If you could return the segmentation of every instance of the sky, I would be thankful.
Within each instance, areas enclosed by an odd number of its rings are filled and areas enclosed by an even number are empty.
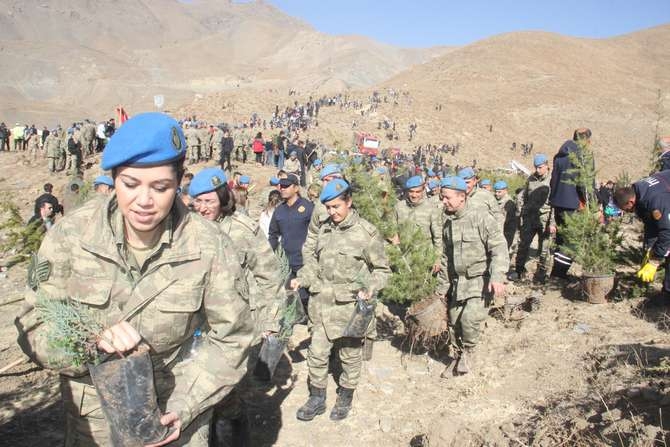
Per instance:
[[[412,0],[265,0],[288,14],[302,19],[318,30],[330,34],[358,34],[367,36],[383,42],[402,47],[427,47],[445,45],[464,45],[487,37],[506,32],[530,30],[549,31],[571,36],[600,38],[623,34],[663,24],[670,23],[670,0],[516,0]]]

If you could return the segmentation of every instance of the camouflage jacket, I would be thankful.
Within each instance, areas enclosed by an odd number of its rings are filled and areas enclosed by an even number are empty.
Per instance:
[[[302,249],[302,256],[303,260],[312,259],[315,253],[318,233],[321,226],[329,219],[329,215],[324,204],[318,200],[314,202],[314,206],[307,233],[306,239]]]
[[[550,182],[551,176],[548,174],[541,178],[534,173],[529,176],[523,191],[518,195],[517,202],[517,209],[521,218],[521,224],[524,226],[530,225],[534,227],[545,227],[552,217],[551,206],[549,203],[550,187]]]
[[[396,223],[401,224],[408,221],[412,221],[418,225],[431,240],[438,256],[443,250],[442,230],[443,222],[443,214],[441,210],[435,206],[433,202],[428,198],[424,198],[419,204],[413,204],[406,200],[397,202],[395,207]]]
[[[184,129],[184,135],[188,146],[190,147],[194,147],[199,145],[200,143],[199,134],[197,130],[191,127]]]
[[[284,161],[284,165],[283,170],[287,172],[288,173],[293,173],[300,174],[302,170],[300,162],[297,158],[293,161],[290,157]]]
[[[44,147],[45,145],[46,156],[49,158],[56,158],[60,157],[61,146],[61,142],[59,137],[52,134],[49,134],[45,140]]]
[[[447,271],[448,291],[448,298],[459,301],[471,298],[484,296],[485,290],[489,282],[503,282],[509,266],[508,248],[499,222],[483,207],[474,205],[468,201],[462,210],[454,214],[446,215],[444,230],[444,249],[441,262],[443,271]],[[444,284],[438,286],[438,290],[447,290]],[[442,275],[437,277],[442,281],[446,278]]]
[[[159,399],[164,396],[165,409],[179,413],[183,428],[196,417],[218,402],[233,389],[245,372],[247,352],[254,333],[247,297],[246,282],[229,238],[217,226],[188,211],[178,199],[166,221],[164,230],[153,254],[140,267],[128,251],[124,235],[123,220],[114,195],[91,200],[59,221],[47,234],[37,254],[36,268],[29,275],[29,288],[23,313],[16,319],[20,346],[35,362],[47,368],[55,369],[65,376],[83,376],[67,382],[77,385],[80,393],[85,393],[84,383],[90,383],[86,368],[64,368],[57,353],[46,341],[48,327],[40,322],[37,311],[33,307],[38,296],[48,299],[71,298],[87,308],[99,322],[108,327],[122,320],[128,321],[139,333],[150,348],[154,370],[168,371],[175,378],[169,390],[157,388]],[[180,349],[191,341],[196,327],[201,327],[207,336],[194,361],[183,362]]]
[[[467,200],[472,206],[483,207],[489,211],[498,221],[502,222],[503,217],[502,212],[493,194],[485,189],[475,187],[470,193]]]
[[[359,216],[357,211],[351,210],[349,215],[337,226],[329,219],[320,226],[316,238],[316,246],[311,258],[305,258],[304,266],[298,271],[297,278],[302,286],[308,288],[312,294],[309,306],[310,320],[322,322],[327,335],[331,339],[340,338],[354,311],[357,292],[365,288],[374,294],[384,288],[391,274],[382,239],[374,226]]]
[[[204,127],[197,130],[197,133],[200,143],[202,149],[206,149],[210,147],[209,146],[211,141],[211,135],[206,127]]]
[[[275,332],[279,330],[278,313],[283,297],[284,285],[281,277],[279,263],[267,239],[260,229],[257,223],[248,216],[236,212],[231,216],[227,216],[221,220],[220,225],[225,234],[229,236],[237,250],[240,262],[246,274],[249,287],[249,302],[258,332],[270,330]]]

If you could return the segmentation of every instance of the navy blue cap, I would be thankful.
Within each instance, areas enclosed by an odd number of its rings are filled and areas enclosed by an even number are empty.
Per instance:
[[[465,180],[469,179],[475,176],[475,173],[472,167],[466,167],[458,171],[458,177]]]
[[[206,168],[197,173],[193,178],[188,188],[188,195],[193,197],[216,190],[218,188],[226,185],[227,179],[226,175],[222,169],[215,167],[209,167],[211,168]]]
[[[320,201],[323,203],[330,201],[338,197],[344,193],[349,190],[350,186],[344,179],[338,179],[333,180],[326,185],[320,195]]]
[[[422,186],[424,183],[424,179],[420,176],[413,176],[408,179],[405,184],[405,189],[410,189]]]
[[[149,112],[134,116],[117,129],[105,147],[102,157],[101,166],[103,170],[110,170],[120,166],[156,166],[170,163],[185,157],[186,143],[182,130],[177,122],[166,114],[155,112]]]
[[[298,176],[294,174],[290,173],[292,174],[288,174],[286,178],[282,178],[279,182],[280,186],[282,186],[286,187],[292,185],[298,185],[300,184],[300,180]]]
[[[467,185],[464,180],[464,179],[459,176],[449,176],[444,178],[440,182],[440,187],[443,188],[451,189],[464,192],[467,192]]]
[[[97,177],[96,177],[93,182],[94,187],[95,186],[101,184],[103,184],[113,188],[114,186],[114,182],[112,178],[106,175],[102,175]]]
[[[497,191],[509,188],[506,182],[502,180],[501,180],[494,182],[493,189]]]

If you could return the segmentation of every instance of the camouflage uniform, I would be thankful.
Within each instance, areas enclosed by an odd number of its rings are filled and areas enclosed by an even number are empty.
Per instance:
[[[59,141],[59,148],[57,164],[57,171],[61,171],[65,169],[68,158],[68,148],[67,146],[68,136],[66,132],[62,132]]]
[[[203,126],[198,129],[198,136],[200,143],[200,158],[208,160],[211,158],[211,135],[207,127]]]
[[[95,140],[96,136],[96,126],[88,121],[82,126],[80,134],[81,136],[80,141],[82,145],[82,155],[84,156],[92,154],[94,149],[93,144]]]
[[[40,139],[39,135],[35,134],[31,135],[28,141],[28,145],[29,157],[36,159],[38,158]]]
[[[513,252],[513,247],[515,240],[515,236],[518,225],[518,215],[515,201],[508,195],[506,195],[500,199],[496,199],[497,202],[504,216],[503,225],[503,232],[511,256]]]
[[[329,220],[323,223],[318,230],[315,249],[310,259],[305,259],[305,264],[298,272],[297,278],[302,286],[308,288],[312,295],[309,302],[309,316],[311,324],[311,342],[308,352],[308,363],[310,384],[316,388],[326,389],[329,358],[333,345],[336,341],[343,370],[339,383],[342,388],[355,389],[358,384],[361,368],[361,339],[344,338],[342,335],[354,311],[356,296],[361,287],[356,285],[363,273],[368,281],[368,290],[374,293],[383,289],[391,274],[382,239],[375,227],[358,215],[357,211],[352,209],[344,221],[336,225]]]
[[[444,249],[442,257],[442,269],[447,272],[448,284],[447,298],[450,324],[462,348],[471,348],[475,346],[480,336],[480,326],[487,316],[487,304],[484,299],[490,282],[503,283],[509,264],[507,245],[500,224],[485,208],[466,201],[466,207],[452,215],[446,215],[444,230]]]
[[[154,253],[140,267],[124,241],[123,217],[117,207],[116,196],[93,199],[63,219],[47,233],[38,254],[38,265],[46,268],[37,269],[39,281],[31,280],[30,285],[38,294],[48,299],[69,297],[85,306],[106,327],[123,320],[129,321],[150,347],[159,405],[162,411],[175,411],[182,421],[182,436],[171,445],[207,446],[212,407],[233,389],[244,373],[248,347],[254,335],[244,279],[230,240],[217,226],[191,213],[177,200],[165,223],[165,228]],[[108,429],[95,390],[85,367],[61,369],[54,352],[47,346],[45,326],[39,323],[34,306],[36,294],[29,289],[24,310],[17,320],[20,346],[37,364],[60,371],[66,414],[66,446],[110,445]],[[187,362],[183,361],[180,348],[191,341],[195,327],[202,327],[207,336],[197,356]]]
[[[475,186],[468,196],[467,201],[473,206],[484,207],[493,215],[498,222],[503,222],[503,214],[501,209],[492,193],[484,189]]]
[[[49,164],[49,168],[51,172],[55,172],[57,168],[57,161],[60,157],[61,143],[59,137],[53,133],[50,133],[45,140],[44,146],[45,146],[46,157],[48,158]]]
[[[520,213],[520,238],[517,250],[516,261],[516,272],[522,275],[526,270],[525,266],[529,256],[529,249],[533,239],[538,236],[538,249],[540,256],[538,267],[538,271],[543,272],[547,271],[549,259],[548,252],[549,248],[548,239],[548,226],[553,225],[553,214],[549,203],[550,183],[550,175],[546,174],[543,178],[534,173],[529,176],[525,189],[519,195],[517,199],[517,208]]]
[[[186,140],[187,146],[187,152],[186,159],[192,162],[197,162],[199,159],[199,155],[198,151],[200,143],[198,132],[195,128],[191,127],[187,127],[184,131],[184,135]]]
[[[257,222],[245,215],[236,212],[231,216],[226,216],[219,223],[224,233],[228,235],[233,242],[239,257],[243,270],[248,272],[247,281],[249,285],[250,307],[258,333],[269,331],[279,331],[278,313],[283,295],[278,293],[283,287],[279,264],[277,259],[265,235],[261,232]]]
[[[301,167],[300,162],[298,158],[292,159],[290,157],[285,160],[283,170],[287,172],[288,173],[293,173],[299,176],[301,175]]]
[[[410,221],[414,222],[423,230],[424,234],[430,238],[438,256],[443,250],[442,232],[443,220],[442,213],[428,198],[424,198],[420,203],[414,204],[406,200],[397,202],[395,208],[396,221],[400,224]]]

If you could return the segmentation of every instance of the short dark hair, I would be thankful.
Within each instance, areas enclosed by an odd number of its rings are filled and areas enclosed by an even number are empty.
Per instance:
[[[576,129],[573,134],[573,141],[577,141],[581,140],[590,139],[592,135],[591,130],[587,128],[579,128],[581,129]]]
[[[53,189],[53,184],[49,183],[45,183],[43,187],[44,191],[48,193],[51,193]]]
[[[620,187],[615,190],[613,196],[614,201],[619,208],[622,208],[630,199],[635,197],[635,189],[631,186],[623,186],[625,187]]]

